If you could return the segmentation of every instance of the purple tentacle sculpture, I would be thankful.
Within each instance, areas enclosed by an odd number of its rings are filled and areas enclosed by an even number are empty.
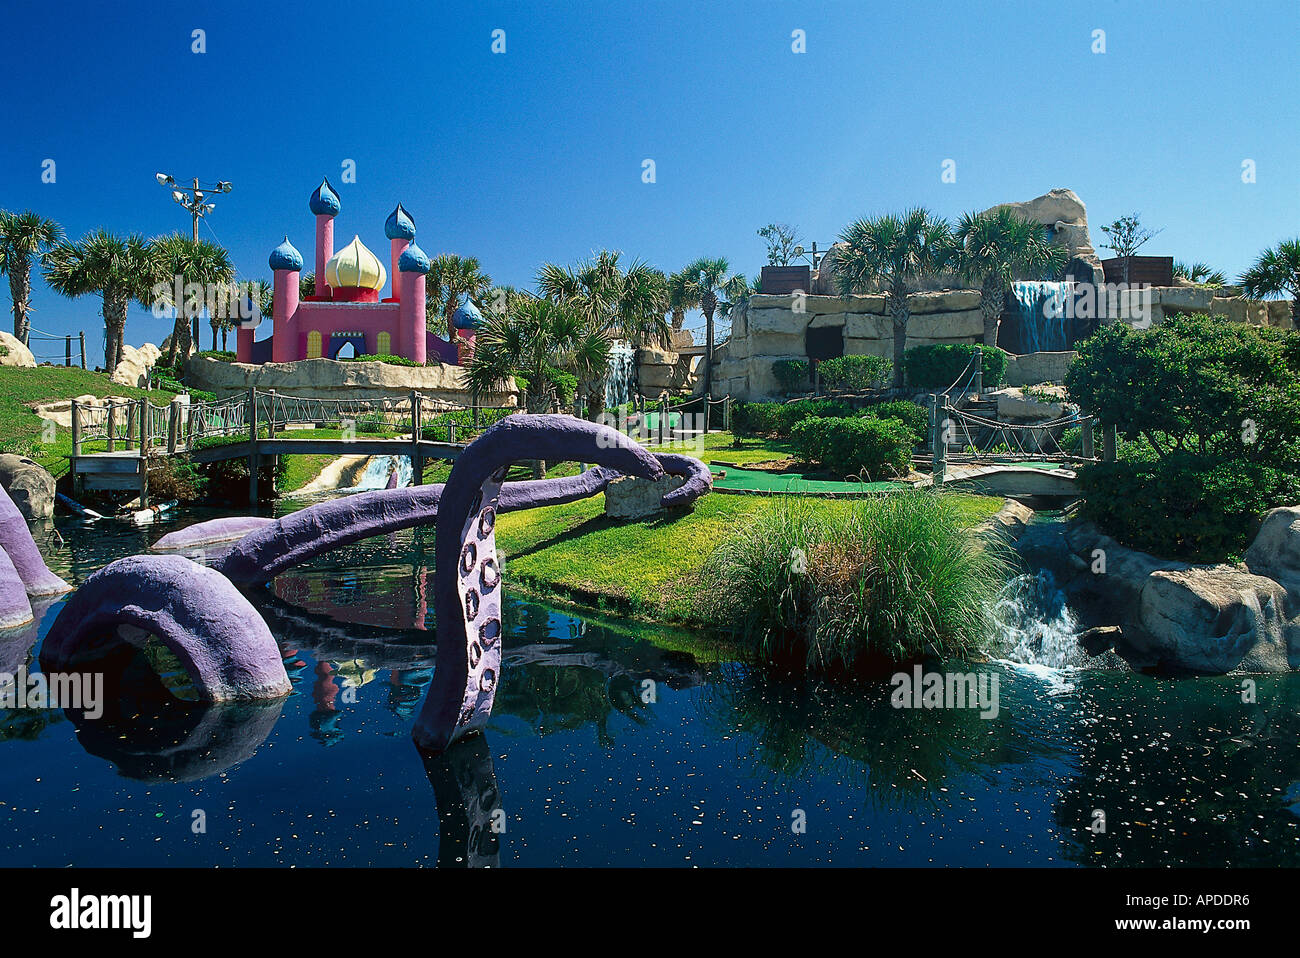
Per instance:
[[[72,587],[47,567],[33,538],[25,520],[4,489],[0,487],[0,548],[6,552],[22,581],[28,596],[41,596],[56,595],[71,591]]]
[[[286,695],[292,690],[277,645],[264,621],[245,597],[222,574],[177,555],[128,557],[114,562],[89,577],[63,609],[45,638],[40,658],[45,672],[73,671],[97,659],[114,654],[142,636],[133,629],[156,636],[180,659],[200,696],[209,702],[269,698]]]
[[[661,497],[664,507],[685,505],[711,490],[711,475],[699,460],[675,454],[654,455],[611,428],[566,416],[515,414],[496,424],[463,451],[445,485],[374,491],[318,504],[273,521],[250,517],[213,520],[164,537],[155,548],[190,548],[230,539],[237,530],[250,530],[210,569],[177,555],[149,555],[120,560],[89,577],[60,615],[45,642],[41,663],[51,672],[115,650],[139,637],[130,627],[157,635],[184,663],[201,695],[211,700],[280,696],[290,688],[275,642],[261,617],[234,585],[263,583],[293,566],[349,543],[415,526],[435,524],[434,602],[437,626],[437,656],[434,677],[412,732],[418,746],[436,752],[486,723],[492,707],[501,661],[501,568],[495,548],[495,523],[498,513],[569,502],[595,495],[621,474],[656,480],[666,473],[686,477],[686,483]],[[509,465],[519,459],[596,462],[579,476],[502,484]]]
[[[157,552],[179,552],[200,549],[210,545],[241,540],[251,533],[277,522],[273,518],[248,516],[244,517],[223,517],[193,524],[165,535],[155,542],[151,548]]]

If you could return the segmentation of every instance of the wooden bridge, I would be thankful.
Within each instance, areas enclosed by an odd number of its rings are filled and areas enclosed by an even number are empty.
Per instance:
[[[69,459],[75,489],[136,491],[143,507],[148,507],[148,471],[150,461],[160,457],[186,456],[198,464],[245,458],[250,469],[249,502],[258,501],[257,472],[262,461],[283,455],[386,455],[411,457],[415,484],[420,484],[424,462],[431,459],[454,460],[476,432],[515,408],[456,405],[411,392],[409,396],[354,400],[309,398],[250,389],[245,396],[207,402],[188,402],[180,396],[167,406],[154,405],[147,399],[107,401],[103,406],[72,402],[71,414],[73,449]],[[339,436],[294,436],[294,432],[339,431]],[[431,433],[445,430],[445,437],[431,438]]]

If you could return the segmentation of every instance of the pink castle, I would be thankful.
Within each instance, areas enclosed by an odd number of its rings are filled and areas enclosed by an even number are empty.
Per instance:
[[[431,359],[458,364],[458,348],[471,355],[478,312],[468,305],[457,312],[457,346],[426,330],[426,275],[430,269],[429,257],[414,243],[415,223],[399,203],[384,225],[390,244],[392,295],[381,300],[380,294],[389,278],[383,263],[356,237],[342,251],[334,252],[334,221],[342,205],[326,178],[312,195],[309,206],[316,219],[315,256],[315,296],[301,298],[299,281],[304,259],[287,238],[268,258],[274,277],[272,336],[255,342],[253,328],[240,328],[237,337],[237,361],[245,363],[284,362],[320,358],[334,359],[350,343],[357,355],[400,356],[422,364]]]

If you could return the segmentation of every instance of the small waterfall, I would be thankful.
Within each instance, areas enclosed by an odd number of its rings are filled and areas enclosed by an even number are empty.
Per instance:
[[[413,478],[413,469],[410,458],[405,456],[375,456],[370,459],[364,472],[354,487],[339,492],[356,492],[376,490],[387,488],[391,474],[396,469],[398,487],[411,486]]]
[[[614,409],[632,401],[632,386],[635,370],[635,351],[626,341],[616,340],[612,346],[607,369],[605,389],[605,406],[609,409]]]
[[[1088,657],[1078,643],[1079,623],[1050,571],[1043,569],[1035,573],[1017,576],[1007,584],[997,602],[995,613],[1002,632],[997,654],[1009,662],[1031,667],[1036,671],[1067,669],[1085,666]]]
[[[1021,352],[1064,351],[1071,348],[1069,337],[1070,316],[1069,299],[1073,286],[1071,282],[1017,281],[1012,283],[1012,293],[1019,307],[1021,319]]]

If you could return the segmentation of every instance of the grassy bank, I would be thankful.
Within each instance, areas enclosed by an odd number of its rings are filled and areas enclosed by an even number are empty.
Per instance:
[[[780,506],[777,497],[711,495],[700,500],[693,511],[676,517],[655,517],[638,521],[614,520],[604,517],[604,495],[573,503],[505,515],[498,520],[498,540],[506,562],[508,580],[536,593],[568,599],[592,607],[614,609],[661,621],[698,622],[697,590],[705,563],[720,540],[731,530],[750,523]],[[950,497],[960,521],[971,527],[999,510],[1001,498],[954,494]],[[810,498],[802,501],[816,514],[845,514],[855,506],[850,502]]]

